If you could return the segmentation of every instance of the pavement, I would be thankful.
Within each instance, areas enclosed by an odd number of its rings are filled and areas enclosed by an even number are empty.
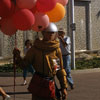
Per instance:
[[[100,100],[100,68],[96,68],[96,69],[78,70],[72,70],[72,76],[74,81],[75,87],[72,91],[70,88],[69,86],[68,88],[68,96],[67,100]],[[17,73],[16,76],[16,85],[14,89],[14,81],[13,74],[11,73],[0,73],[0,86],[11,96],[11,100],[31,100],[31,95],[27,90],[28,85],[23,86],[22,83],[23,83],[23,79],[22,74],[18,75]],[[27,80],[28,84],[31,78],[31,75],[28,75]],[[2,100],[2,98],[0,95],[0,100]]]

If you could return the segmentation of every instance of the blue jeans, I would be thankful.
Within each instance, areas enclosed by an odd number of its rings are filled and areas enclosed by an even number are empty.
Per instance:
[[[71,65],[70,67],[71,61],[71,56],[69,55],[65,56],[61,56],[63,57],[63,62],[64,68],[67,74],[67,80],[69,84],[69,85],[73,85],[73,80],[71,74]]]
[[[33,75],[35,71],[32,65],[29,66],[31,67],[25,68],[23,70],[23,77],[26,78],[27,74],[27,72],[31,72],[32,76]]]

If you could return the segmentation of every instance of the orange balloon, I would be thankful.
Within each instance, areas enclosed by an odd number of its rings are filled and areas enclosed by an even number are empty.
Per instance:
[[[54,8],[50,11],[45,13],[48,15],[50,22],[57,22],[61,20],[63,17],[64,19],[65,13],[66,12],[64,6],[62,4],[58,3],[57,3],[55,7],[56,8]]]

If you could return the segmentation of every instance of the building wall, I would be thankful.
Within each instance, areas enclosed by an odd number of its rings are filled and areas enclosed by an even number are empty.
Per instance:
[[[92,29],[91,27],[92,33],[92,41],[93,49],[100,49],[100,0],[93,0],[91,3],[91,10],[92,24]]]
[[[81,2],[75,2],[75,21],[76,25],[75,38],[75,49],[78,50],[86,50],[86,12],[85,14],[86,10],[86,4]]]
[[[88,21],[89,19],[88,18],[87,5],[88,7],[87,2],[88,1],[84,2],[83,1],[85,0],[82,0],[82,2],[75,2],[75,21],[76,25],[75,38],[75,49],[78,50],[87,50],[87,46],[88,42],[89,41],[87,37],[88,37],[87,24],[89,24]],[[96,49],[100,49],[100,0],[91,0],[90,11],[91,11],[90,16],[91,14],[91,24],[90,31],[92,39],[91,38],[92,50]],[[0,33],[0,56],[5,57],[12,56],[12,51],[15,45],[15,35],[14,35],[10,37],[5,35],[1,32]],[[32,31],[17,31],[17,36],[16,34],[17,40],[17,47],[22,51],[23,51],[24,45],[24,43],[26,39],[30,39],[34,41],[35,36],[36,38],[37,33]],[[66,16],[60,21],[56,23],[55,23],[58,27],[59,28],[64,27],[66,31],[66,35],[72,36],[71,35],[71,34],[69,30],[70,25],[69,24],[70,18],[68,10],[68,4],[66,8],[65,6],[66,12]]]
[[[92,50],[95,50],[100,49],[100,40],[99,42],[100,38],[100,34],[99,36],[100,32],[100,1],[98,0],[91,0],[90,4],[89,2],[87,2],[88,0],[85,2],[75,2],[75,19],[76,27],[75,40],[75,44],[76,50],[87,50],[87,46],[89,41],[88,36],[88,31],[87,29],[88,25],[86,24],[89,24],[88,21],[89,20],[88,17],[88,12],[89,14],[87,7],[88,6],[87,3],[89,3],[90,15],[91,15],[90,18],[91,24],[90,22],[90,29],[91,41],[90,39],[91,43],[90,43],[92,46]]]
[[[0,42],[0,49],[1,47],[0,52],[1,53],[0,56],[3,57],[12,57],[12,52],[15,46],[15,35],[11,36],[4,35],[1,31],[0,33],[0,37],[1,35]],[[18,36],[17,41],[17,46],[22,49],[23,43],[23,34],[22,36],[21,32],[17,34],[17,38]]]
[[[15,35],[11,36],[8,36],[3,33],[0,31],[0,57],[4,57],[4,58],[8,57],[12,57],[12,54],[14,47],[20,48],[18,49],[22,52],[23,52],[25,40],[28,39],[33,40],[33,42],[36,36],[36,32],[30,31],[19,31],[19,29],[16,33],[16,38],[15,40]],[[21,53],[22,55],[24,54],[22,53]]]

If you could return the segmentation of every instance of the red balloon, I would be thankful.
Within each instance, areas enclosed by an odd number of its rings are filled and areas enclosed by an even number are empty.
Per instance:
[[[11,0],[0,0],[0,17],[7,17],[10,12],[11,8]]]
[[[23,8],[30,9],[34,7],[36,3],[37,0],[16,0],[16,3],[19,8]]]
[[[63,6],[67,5],[68,1],[69,0],[57,0],[57,2],[62,4]]]
[[[46,12],[52,10],[56,5],[56,0],[38,0],[36,4],[37,10],[40,12]]]
[[[36,32],[41,31],[49,25],[49,17],[45,14],[37,12],[36,14],[35,12],[35,24],[33,26],[32,30],[36,31],[38,31]]]
[[[12,21],[12,17],[8,18],[2,18],[0,21],[0,25],[1,27],[0,28],[3,33],[10,36],[16,33],[17,30],[14,26],[13,22]]]
[[[30,9],[33,14],[36,13],[37,10],[35,5],[32,9]]]
[[[11,4],[11,8],[9,13],[7,17],[11,17],[15,12],[16,8],[15,4],[12,2]]]
[[[16,12],[21,9],[16,5],[15,8],[15,12]]]
[[[26,9],[21,9],[17,11],[13,16],[13,21],[16,28],[20,30],[29,30],[31,28],[35,21],[35,18],[33,14],[30,10]]]

